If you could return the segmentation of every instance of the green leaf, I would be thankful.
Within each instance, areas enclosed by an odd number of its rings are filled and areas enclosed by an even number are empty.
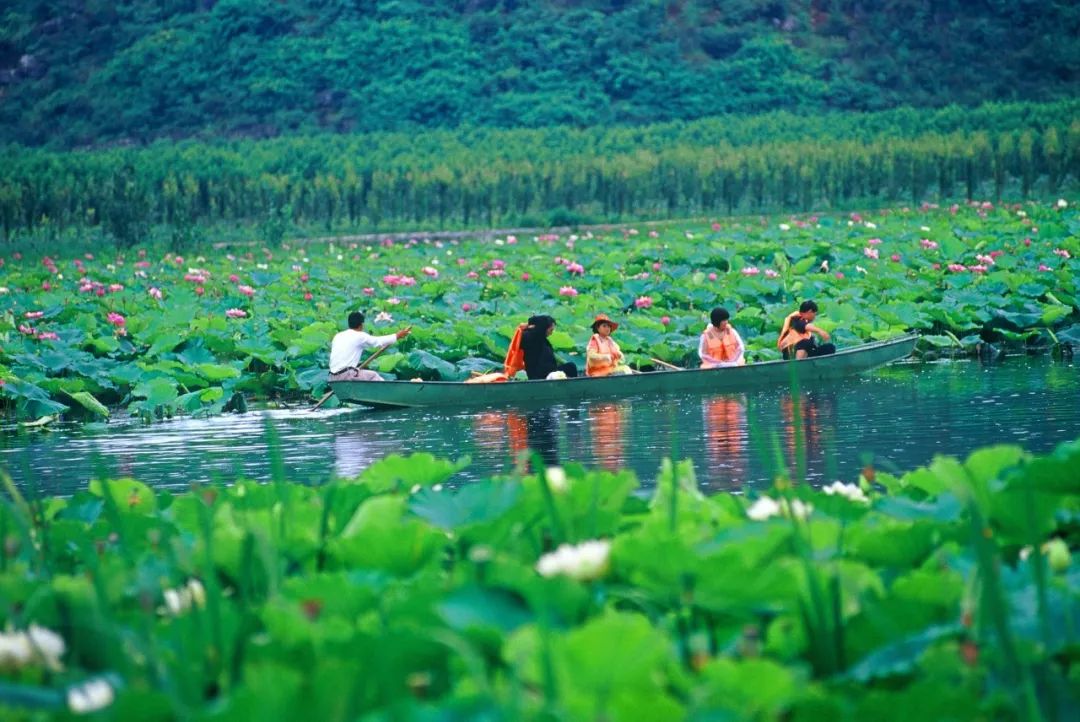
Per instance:
[[[964,629],[958,624],[932,626],[896,642],[887,645],[869,654],[849,669],[847,676],[862,683],[875,679],[909,673],[929,647],[938,641],[959,635]]]
[[[71,398],[88,410],[94,413],[107,418],[110,414],[109,410],[102,404],[91,394],[85,391],[74,392],[68,394]]]

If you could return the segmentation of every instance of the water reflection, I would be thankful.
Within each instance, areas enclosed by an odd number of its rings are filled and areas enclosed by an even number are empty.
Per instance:
[[[705,399],[701,403],[705,446],[705,456],[708,462],[710,476],[724,479],[723,487],[729,489],[738,488],[747,481],[748,439],[746,395],[724,395]]]
[[[205,419],[180,419],[148,426],[132,423],[61,426],[49,432],[9,426],[0,430],[0,462],[24,487],[32,474],[39,489],[66,494],[84,487],[99,460],[109,474],[134,477],[156,486],[184,487],[195,481],[270,478],[268,425],[272,425],[281,441],[280,450],[289,479],[318,484],[334,476],[353,477],[386,454],[426,452],[448,459],[471,455],[473,464],[460,475],[460,483],[511,472],[527,447],[537,451],[546,464],[576,462],[591,467],[632,469],[646,485],[652,482],[665,455],[692,460],[701,484],[714,491],[770,482],[780,462],[813,484],[855,479],[870,455],[876,468],[906,470],[928,463],[935,454],[963,455],[986,444],[1015,443],[1039,453],[1080,434],[1080,364],[1010,359],[987,367],[975,362],[893,366],[868,376],[804,388],[795,395],[783,388],[724,395],[692,394],[563,405],[545,409],[445,410],[397,410],[267,411]]]

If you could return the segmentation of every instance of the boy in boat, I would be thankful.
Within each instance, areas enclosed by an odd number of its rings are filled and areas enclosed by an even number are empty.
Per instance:
[[[796,343],[788,338],[791,333],[791,324],[794,319],[799,318],[806,322],[808,332],[819,335],[824,343],[817,345],[812,341],[808,344],[802,344],[810,356],[820,356],[835,353],[836,349],[833,344],[829,343],[830,337],[827,332],[812,324],[818,312],[818,306],[813,300],[807,300],[801,304],[799,310],[788,315],[781,328],[776,347],[781,350],[785,359],[793,357],[794,353],[791,348]]]
[[[817,346],[814,337],[815,333],[825,333],[808,322],[804,318],[797,316],[791,319],[789,330],[785,337],[784,357],[789,359],[793,356],[796,360],[835,353],[835,348],[830,344]]]
[[[403,338],[411,333],[411,327],[403,328],[395,333],[382,336],[373,336],[363,331],[365,317],[363,313],[356,311],[349,314],[348,321],[349,328],[338,333],[332,339],[329,364],[330,381],[347,380],[381,381],[382,377],[374,370],[358,368],[363,350],[383,347]]]
[[[558,364],[555,357],[554,350],[548,338],[554,331],[556,323],[553,317],[546,315],[530,316],[527,328],[521,333],[520,346],[523,355],[524,367],[529,380],[577,377],[577,367],[571,362]]]
[[[592,325],[593,335],[588,342],[586,350],[586,376],[595,377],[614,375],[623,375],[632,373],[631,369],[622,362],[624,357],[618,345],[611,337],[612,332],[620,325],[613,321],[605,314],[598,314]]]
[[[745,365],[745,346],[739,334],[729,323],[730,314],[726,309],[718,307],[713,309],[710,314],[710,323],[700,337],[698,353],[701,360],[701,368],[731,367]]]

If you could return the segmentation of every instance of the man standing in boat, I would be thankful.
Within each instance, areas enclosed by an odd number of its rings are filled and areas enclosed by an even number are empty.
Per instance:
[[[801,304],[799,310],[788,315],[783,324],[777,342],[777,348],[781,350],[785,359],[794,358],[797,351],[802,349],[806,352],[804,356],[816,357],[835,353],[836,349],[833,344],[829,343],[830,335],[824,330],[812,325],[818,313],[818,305],[812,300],[807,300]],[[806,324],[805,329],[801,332],[798,342],[788,337],[793,334],[792,321],[797,318],[801,319]],[[812,337],[808,340],[801,335],[806,332],[819,335],[824,343],[818,345],[814,343]]]
[[[350,380],[381,381],[382,377],[374,370],[359,368],[361,356],[365,349],[377,349],[385,347],[409,335],[412,327],[407,327],[388,335],[376,336],[366,333],[363,329],[365,315],[357,310],[348,315],[348,328],[338,333],[333,337],[330,354],[329,367],[331,381]]]

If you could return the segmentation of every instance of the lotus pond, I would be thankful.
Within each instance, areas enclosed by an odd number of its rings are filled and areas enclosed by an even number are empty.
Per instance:
[[[183,491],[155,490],[134,480],[98,478],[67,499],[20,493],[10,482],[0,510],[0,716],[7,720],[65,719],[90,711],[110,720],[656,720],[1075,719],[1080,703],[1080,569],[1072,558],[1080,541],[1080,444],[1078,439],[1036,458],[1015,446],[986,447],[961,460],[943,456],[901,475],[871,469],[818,491],[775,466],[774,484],[745,495],[701,496],[691,462],[663,463],[650,492],[642,492],[633,472],[589,471],[576,464],[546,468],[536,455],[532,473],[486,479],[452,490],[443,486],[459,465],[424,455],[384,459],[354,479],[313,486],[288,482],[275,444],[270,483],[200,484]]]
[[[148,425],[131,418],[101,423],[62,422],[40,427],[0,426],[0,468],[8,468],[19,486],[54,494],[73,494],[97,474],[138,478],[156,488],[184,489],[192,483],[243,478],[267,482],[271,477],[267,423],[280,441],[281,461],[290,480],[317,485],[335,477],[352,478],[386,455],[426,452],[445,458],[471,457],[471,463],[451,477],[453,486],[511,472],[525,447],[539,451],[547,463],[580,462],[588,468],[628,469],[649,485],[659,472],[660,459],[673,453],[692,462],[703,492],[757,488],[772,482],[772,460],[754,450],[755,434],[779,432],[786,462],[793,465],[794,442],[800,437],[806,454],[801,477],[816,487],[839,478],[854,478],[867,463],[886,469],[909,469],[929,462],[935,453],[965,454],[990,443],[1016,443],[1033,452],[1046,452],[1080,430],[1080,364],[1043,356],[988,363],[977,360],[898,364],[840,382],[820,383],[794,394],[787,387],[741,394],[710,393],[631,398],[541,408],[374,411],[355,407],[310,413],[310,404],[207,418],[182,417]],[[794,423],[797,409],[804,423]]]
[[[647,369],[653,357],[677,364],[693,363],[697,338],[713,305],[728,306],[754,360],[775,359],[774,336],[780,320],[800,300],[813,297],[824,310],[818,321],[842,346],[919,330],[924,355],[972,353],[985,342],[1016,349],[1049,351],[1080,342],[1077,279],[1080,261],[1080,218],[1075,203],[1062,199],[1052,204],[932,206],[876,212],[649,225],[558,235],[441,240],[431,238],[212,248],[179,254],[146,248],[65,257],[60,250],[0,258],[0,404],[24,421],[104,418],[118,407],[146,420],[243,409],[251,400],[311,398],[323,392],[329,339],[357,306],[369,312],[368,331],[387,332],[411,323],[414,334],[373,364],[389,377],[457,379],[498,366],[515,325],[536,312],[551,312],[561,324],[551,342],[565,355],[583,347],[595,313],[614,314],[623,324],[616,335],[631,364]]]

